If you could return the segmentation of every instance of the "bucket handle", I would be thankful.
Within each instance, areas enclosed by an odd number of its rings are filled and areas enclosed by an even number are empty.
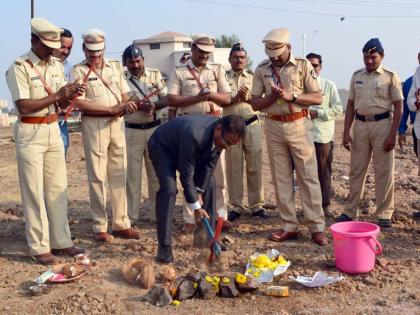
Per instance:
[[[382,246],[377,240],[377,239],[371,236],[369,237],[369,241],[372,240],[375,244],[375,249],[374,247],[375,253],[376,255],[381,254],[383,250]]]

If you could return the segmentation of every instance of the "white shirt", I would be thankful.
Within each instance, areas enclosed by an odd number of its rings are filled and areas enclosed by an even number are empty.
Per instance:
[[[415,93],[420,87],[420,66],[418,66],[413,76],[413,82],[410,89],[408,96],[407,104],[410,111],[416,112],[416,117],[413,126],[417,139],[420,139],[420,109],[417,109],[416,105],[415,104],[416,100]]]

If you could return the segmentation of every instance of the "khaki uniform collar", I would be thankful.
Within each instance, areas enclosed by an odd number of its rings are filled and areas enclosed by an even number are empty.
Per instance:
[[[384,70],[382,64],[380,64],[378,68],[372,72],[370,73],[372,73],[376,72],[380,74],[384,73]],[[366,66],[363,71],[365,72],[363,73],[369,74],[369,73],[366,68]]]
[[[104,58],[103,61],[104,59],[104,66],[107,67],[111,67],[111,65],[108,60],[109,59]],[[82,63],[82,64],[87,65],[88,63],[89,62],[85,59]]]
[[[247,78],[249,77],[249,74],[247,70],[245,69],[241,72],[236,72],[232,70],[231,69],[232,77],[239,76],[237,77],[242,76],[243,76]]]
[[[30,60],[34,65],[37,64],[44,64],[44,60],[41,60],[35,53],[32,49],[26,54],[28,55]],[[45,63],[46,64],[51,64],[52,62],[51,56]]]
[[[297,62],[293,54],[291,52],[290,55],[289,59],[283,66],[283,67],[287,65],[289,63],[291,63],[296,66],[297,64]],[[270,59],[269,60],[268,64],[267,62],[267,67],[271,67],[272,65],[272,63]]]
[[[190,60],[189,58],[188,63],[187,65],[194,69],[198,72],[199,72],[198,68],[195,66],[191,59]],[[208,62],[206,62],[206,65],[205,63],[204,68],[211,69],[211,68]]]
[[[127,70],[124,72],[126,73],[125,76],[128,80],[131,78],[135,79],[136,80],[140,80],[142,76],[143,77],[150,77],[150,70],[146,67],[145,67],[143,72],[141,76],[139,78],[135,76],[134,76]]]

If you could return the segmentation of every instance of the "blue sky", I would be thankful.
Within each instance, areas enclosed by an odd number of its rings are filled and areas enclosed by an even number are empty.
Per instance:
[[[152,1],[134,0],[74,0],[70,1],[56,0],[35,0],[35,16],[44,17],[59,26],[69,28],[75,36],[75,43],[70,62],[77,63],[83,59],[81,48],[81,34],[89,28],[101,28],[107,35],[107,51],[110,57],[119,57],[123,49],[135,39],[144,38],[168,30],[188,34],[201,32],[217,36],[224,34],[237,34],[246,48],[255,66],[265,58],[263,45],[261,41],[267,32],[274,28],[285,27],[290,30],[292,49],[296,56],[302,56],[302,34],[306,34],[306,52],[312,51],[322,54],[324,62],[323,76],[334,81],[339,88],[348,88],[349,81],[353,72],[363,66],[361,50],[365,42],[372,37],[380,37],[385,50],[384,66],[397,71],[403,81],[413,73],[417,64],[417,53],[420,49],[420,1],[410,0],[279,0],[275,1],[235,0],[202,1],[198,0],[156,0]],[[28,51],[30,47],[30,0],[3,1],[0,16],[1,39],[0,44],[1,57],[0,62],[0,98],[11,99],[5,80],[4,73],[14,59]]]

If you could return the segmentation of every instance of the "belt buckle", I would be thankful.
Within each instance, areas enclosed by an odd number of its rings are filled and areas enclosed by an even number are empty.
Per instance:
[[[371,122],[376,121],[375,116],[376,115],[365,115],[365,121],[367,122]]]
[[[47,115],[46,118],[47,124],[49,124],[53,122],[53,115]]]

